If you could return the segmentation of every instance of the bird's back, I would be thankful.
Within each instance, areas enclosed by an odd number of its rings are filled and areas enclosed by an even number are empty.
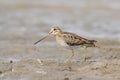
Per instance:
[[[94,42],[98,42],[94,40],[89,40],[80,36],[73,33],[67,32],[63,32],[62,36],[64,41],[68,44],[66,45],[73,46],[82,46],[91,47],[95,47],[95,46]]]

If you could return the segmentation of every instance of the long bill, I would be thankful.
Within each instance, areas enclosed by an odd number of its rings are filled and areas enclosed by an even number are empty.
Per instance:
[[[34,43],[34,45],[35,45],[41,41],[48,37],[48,35],[46,36]]]

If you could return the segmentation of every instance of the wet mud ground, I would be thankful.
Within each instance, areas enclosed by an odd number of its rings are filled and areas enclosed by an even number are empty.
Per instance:
[[[83,57],[83,51],[82,49],[78,50],[76,50],[76,54],[75,56],[69,64],[64,63],[64,61],[68,56],[70,52],[69,50],[62,48],[59,46],[55,46],[57,45],[50,47],[52,46],[33,46],[31,40],[31,44],[28,45],[24,44],[14,44],[8,43],[5,47],[5,44],[3,48],[0,48],[1,54],[0,52],[1,59],[0,66],[1,64],[0,70],[1,76],[0,74],[0,79],[3,80],[34,80],[32,79],[39,80],[114,80],[119,80],[120,78],[120,48],[119,44],[120,45],[119,41],[112,40],[108,40],[104,39],[106,40],[99,40],[100,42],[100,49],[96,48],[89,48],[87,54],[87,62],[81,62],[81,61]],[[13,61],[10,63],[11,59]],[[43,56],[40,55],[45,55]],[[11,46],[12,44],[12,48]]]

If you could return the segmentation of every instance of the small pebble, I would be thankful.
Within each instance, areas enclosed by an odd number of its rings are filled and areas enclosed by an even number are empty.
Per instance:
[[[64,80],[69,80],[69,78],[64,78]]]

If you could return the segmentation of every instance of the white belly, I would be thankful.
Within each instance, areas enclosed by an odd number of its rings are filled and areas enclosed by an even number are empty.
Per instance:
[[[66,46],[68,46],[64,41],[62,42],[57,42],[62,46],[68,47]]]
[[[62,46],[67,47],[68,46],[66,42],[60,37],[56,37],[56,40],[58,43],[59,44]]]

